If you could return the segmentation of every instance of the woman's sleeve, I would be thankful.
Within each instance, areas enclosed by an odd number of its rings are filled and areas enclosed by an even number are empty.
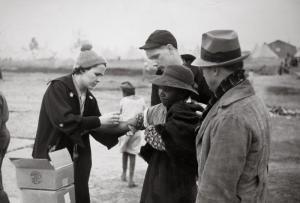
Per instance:
[[[145,141],[151,145],[154,149],[161,151],[165,151],[165,144],[162,139],[161,136],[156,130],[154,125],[149,125],[145,130]]]
[[[139,154],[148,164],[152,156],[155,149],[149,144],[147,142],[146,145],[142,146],[140,150]]]
[[[84,117],[79,114],[74,114],[74,110],[68,100],[72,99],[76,99],[73,97],[69,97],[69,93],[64,84],[60,82],[53,82],[48,88],[45,94],[44,99],[45,109],[47,113],[49,119],[55,128],[71,138],[72,140],[72,136],[76,136],[80,136],[81,132],[99,127],[101,125],[98,116],[84,116]],[[78,140],[78,137],[77,138],[74,140]]]

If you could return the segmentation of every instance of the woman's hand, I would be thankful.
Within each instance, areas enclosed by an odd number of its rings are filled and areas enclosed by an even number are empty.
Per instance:
[[[103,114],[103,115],[99,117],[101,125],[118,125],[120,122],[120,113],[116,112],[110,112],[112,113]]]

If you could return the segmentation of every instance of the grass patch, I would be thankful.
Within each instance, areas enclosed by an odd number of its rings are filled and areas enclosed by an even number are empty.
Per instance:
[[[272,94],[287,96],[292,95],[300,95],[300,88],[290,87],[274,86],[269,86],[271,87],[267,87],[267,91]]]

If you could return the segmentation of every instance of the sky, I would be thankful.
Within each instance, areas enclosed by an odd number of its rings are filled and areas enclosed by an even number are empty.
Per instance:
[[[36,38],[41,49],[48,50],[61,57],[73,57],[76,53],[72,47],[78,38],[91,42],[95,50],[103,53],[120,55],[125,58],[130,49],[132,53],[144,55],[143,51],[137,50],[155,29],[166,29],[172,32],[177,39],[180,52],[192,50],[201,45],[201,34],[214,29],[233,29],[238,33],[241,46],[243,50],[252,50],[256,44],[269,43],[278,39],[289,42],[300,48],[300,0],[83,0],[0,0],[0,57],[9,57],[19,56],[28,51],[29,43],[32,37]]]

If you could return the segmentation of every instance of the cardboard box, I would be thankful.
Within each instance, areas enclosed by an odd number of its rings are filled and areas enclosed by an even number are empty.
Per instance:
[[[69,153],[67,149],[62,149],[49,154],[51,161],[47,159],[35,159],[13,158],[9,158],[15,166],[16,170],[17,184],[19,188],[51,190],[57,190],[63,187],[74,183],[74,174],[73,163]]]
[[[55,191],[49,190],[41,190],[23,189],[21,191],[22,199],[22,203],[75,203],[75,191],[73,183],[72,185],[65,187]]]

